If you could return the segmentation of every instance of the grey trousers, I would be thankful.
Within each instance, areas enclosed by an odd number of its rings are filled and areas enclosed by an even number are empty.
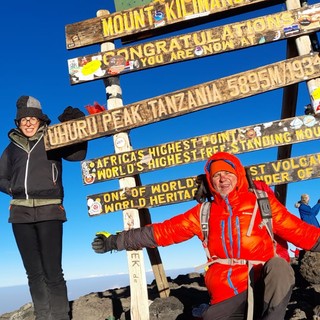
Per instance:
[[[287,306],[289,302],[295,281],[294,272],[289,263],[283,259],[278,257],[274,257],[265,263],[263,267],[260,280],[254,285],[254,320],[282,320],[285,316]],[[247,292],[242,292],[234,297],[216,304],[212,305],[202,314],[203,320],[246,320],[247,314]]]

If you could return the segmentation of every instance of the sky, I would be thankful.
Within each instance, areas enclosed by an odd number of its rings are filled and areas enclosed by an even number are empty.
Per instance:
[[[14,127],[15,107],[16,100],[22,95],[31,95],[40,100],[44,111],[51,119],[53,124],[58,123],[58,117],[68,105],[77,107],[86,113],[85,106],[97,102],[102,105],[106,104],[105,88],[102,79],[71,86],[69,82],[67,59],[100,52],[100,44],[68,51],[65,42],[65,25],[94,18],[98,10],[105,9],[114,12],[114,1],[82,1],[70,0],[60,3],[16,0],[2,3],[0,26],[2,30],[1,71],[1,101],[0,116],[2,129],[0,133],[0,151],[4,150],[8,143],[7,132]],[[119,182],[115,180],[84,186],[82,182],[80,163],[64,162],[65,209],[69,220],[64,224],[63,255],[63,267],[66,280],[124,273],[128,272],[126,252],[98,255],[90,247],[96,231],[106,230],[112,233],[123,229],[123,220],[121,211],[89,218],[85,196],[119,189]],[[120,81],[124,105],[171,92],[286,59],[286,41],[281,41],[245,49],[122,75]],[[273,91],[217,106],[171,119],[133,129],[129,132],[132,148],[137,149],[214,132],[281,119],[283,89]],[[25,272],[19,255],[8,219],[9,196],[0,193],[0,287],[14,286],[27,283]],[[205,262],[205,255],[199,239],[192,239],[186,242],[159,249],[164,269],[195,267]],[[140,176],[142,184],[150,184],[199,174],[203,172],[204,161],[146,173]],[[299,200],[302,193],[309,193],[312,206],[320,197],[318,179],[294,183],[288,185],[287,209],[298,216],[294,203]],[[190,28],[180,31],[184,33],[234,22],[285,10],[285,5],[279,4],[268,8],[211,22],[199,27],[196,22],[190,21]],[[197,202],[192,201],[184,203],[150,209],[152,222],[159,222],[185,211]],[[113,137],[104,137],[90,141],[86,159],[91,159],[114,153]],[[242,164],[246,165],[277,160],[277,148],[239,154]],[[292,150],[292,157],[319,152],[318,141],[295,144]],[[300,83],[296,115],[304,115],[304,106],[311,102],[305,82]],[[148,257],[145,253],[145,270],[151,269]],[[115,40],[116,48],[123,46],[120,41]],[[310,5],[318,2],[309,0]],[[169,33],[160,37],[169,37]]]

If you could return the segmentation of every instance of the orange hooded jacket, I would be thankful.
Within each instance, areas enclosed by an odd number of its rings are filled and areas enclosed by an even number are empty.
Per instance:
[[[223,152],[218,152],[209,158],[205,167],[206,176],[210,190],[214,198],[212,202],[209,221],[208,248],[211,256],[222,259],[237,259],[267,261],[274,256],[274,246],[266,228],[260,226],[262,219],[260,213],[257,213],[251,235],[246,235],[256,201],[256,196],[249,188],[244,169],[238,158],[231,154]],[[270,188],[262,180],[255,183],[260,188],[267,192],[272,212],[273,230],[275,235],[293,244],[297,247],[309,250],[316,244],[320,236],[320,230],[304,222],[292,214],[278,201]],[[205,274],[205,282],[211,298],[211,304],[218,303],[246,290],[248,281],[248,266],[236,264],[232,265],[217,263],[213,263]],[[153,224],[154,236],[158,246],[166,246],[188,240],[196,235],[202,242],[203,236],[200,224],[200,203],[183,214],[174,217],[161,223]],[[212,161],[223,159],[233,162],[237,175],[237,183],[235,189],[224,199],[214,189],[211,182],[209,170]],[[263,264],[261,263],[254,266],[255,277],[258,276]]]

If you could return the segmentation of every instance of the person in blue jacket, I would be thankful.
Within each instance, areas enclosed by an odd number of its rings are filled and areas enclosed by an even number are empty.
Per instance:
[[[318,221],[316,216],[318,215],[320,208],[320,198],[317,203],[312,207],[309,204],[310,198],[308,194],[302,194],[301,196],[301,200],[296,203],[294,207],[298,208],[301,220],[305,221],[306,222],[319,228],[320,228],[320,226],[319,221]]]

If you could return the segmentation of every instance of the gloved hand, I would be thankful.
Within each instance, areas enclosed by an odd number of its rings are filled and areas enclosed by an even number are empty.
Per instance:
[[[113,235],[107,232],[97,232],[95,237],[91,245],[92,245],[92,249],[97,253],[103,253],[114,250],[117,250],[117,243],[116,245],[117,236],[115,235]]]
[[[63,122],[79,118],[85,116],[84,112],[83,112],[78,108],[74,108],[71,106],[69,106],[65,108],[63,112],[58,118],[60,122]]]
[[[320,203],[320,199],[316,202]]]
[[[196,181],[198,187],[194,196],[194,198],[198,203],[202,203],[206,201],[206,199],[209,201],[211,201],[211,193],[210,193],[205,174],[201,174],[197,176]]]
[[[293,205],[297,208],[299,208],[301,204],[301,200],[300,200]]]

